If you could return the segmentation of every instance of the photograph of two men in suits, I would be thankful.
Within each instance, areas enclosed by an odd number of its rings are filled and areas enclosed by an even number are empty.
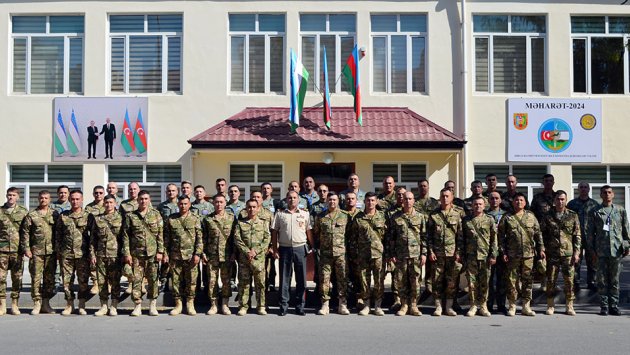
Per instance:
[[[110,118],[106,118],[106,123],[102,127],[100,133],[95,125],[94,120],[90,121],[90,126],[87,127],[88,135],[88,159],[96,159],[96,144],[100,135],[105,135],[105,159],[113,159],[113,141],[117,138],[115,125],[111,122]]]

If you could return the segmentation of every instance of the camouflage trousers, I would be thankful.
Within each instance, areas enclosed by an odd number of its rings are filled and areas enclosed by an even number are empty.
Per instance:
[[[14,299],[19,299],[21,288],[22,290],[23,262],[23,257],[17,253],[8,253],[0,252],[0,298],[4,299],[6,296],[6,289],[7,283],[6,283],[8,272],[11,272],[12,287],[11,298]]]
[[[517,284],[520,278],[521,284],[521,288],[520,286],[522,300],[526,302],[531,301],[532,297],[533,274],[534,258],[530,257],[531,258],[509,258],[507,265],[507,274],[506,278],[507,282],[507,298],[512,303],[516,302],[518,297]]]
[[[346,298],[347,289],[346,268],[346,259],[344,255],[333,257],[335,256],[328,256],[322,255],[320,259],[320,294],[322,302],[330,300],[330,283],[333,270],[336,278],[338,295],[339,299]]]
[[[155,256],[146,257],[144,256],[134,256],[132,265],[133,273],[133,285],[132,298],[135,303],[140,303],[142,300],[142,286],[144,278],[146,278],[148,282],[147,291],[147,298],[151,300],[153,299],[157,299],[158,295],[158,263]]]
[[[397,282],[397,270],[396,265],[397,264],[392,261],[388,261],[386,264],[386,269],[390,272],[391,276],[391,291],[394,297],[398,297],[399,295],[399,290]]]
[[[171,271],[173,287],[172,288],[172,295],[175,300],[180,299],[185,296],[189,299],[194,299],[196,292],[196,283],[199,271],[198,266],[193,263],[192,260],[175,260],[171,259],[169,263],[169,267]],[[182,287],[182,281],[183,283],[183,290]]]
[[[418,299],[420,284],[421,268],[419,258],[405,258],[396,260],[396,282],[402,304],[408,303],[413,304]]]
[[[547,298],[554,298],[555,294],[555,288],[557,281],[559,272],[562,271],[564,283],[564,292],[567,302],[575,300],[574,291],[574,266],[571,262],[571,257],[547,257],[547,262],[546,277],[547,275],[546,294]]]
[[[601,307],[617,307],[619,300],[619,280],[621,267],[621,257],[604,257],[600,256],[598,259],[597,284]]]
[[[357,299],[363,299],[369,305],[370,293],[370,281],[373,279],[374,284],[372,294],[375,300],[379,300],[383,298],[384,289],[385,267],[382,258],[371,258],[371,259],[360,262],[358,275],[357,279],[358,287]]]
[[[64,291],[64,298],[70,301],[74,300],[74,293],[72,289],[74,282],[74,276],[76,275],[79,287],[78,296],[79,299],[87,299],[89,295],[88,286],[88,282],[90,271],[90,263],[86,257],[82,257],[80,258],[62,258],[60,262],[62,282]]]
[[[459,281],[459,277],[462,267],[461,263],[456,261],[455,257],[446,257],[438,256],[436,261],[432,265],[432,276],[433,280],[432,285],[432,295],[434,299],[439,300],[444,296],[448,299],[453,299],[456,295],[457,285]],[[444,285],[446,282],[446,290],[444,290]]]
[[[29,262],[29,271],[32,279],[31,296],[34,301],[39,301],[43,298],[49,299],[55,296],[55,274],[57,263],[55,255],[33,255]]]
[[[230,298],[232,293],[230,288],[231,262],[227,261],[221,262],[215,262],[209,261],[206,265],[206,270],[208,277],[208,296],[212,302],[212,304],[215,304],[218,296],[218,280],[221,279],[221,298]]]
[[[244,307],[247,308],[249,303],[251,282],[253,277],[258,308],[266,306],[265,287],[265,262],[263,257],[261,255],[260,260],[257,258],[250,261],[241,258],[238,263],[239,267],[238,276],[238,287],[240,299],[240,307]]]
[[[468,280],[470,305],[484,304],[488,301],[489,287],[489,283],[491,271],[491,267],[487,260],[470,260],[467,262],[466,275]]]
[[[109,289],[111,287],[111,300],[117,300],[120,294],[121,264],[120,258],[116,257],[97,257],[95,268],[97,273],[96,278],[99,289],[99,297],[101,301],[106,302],[110,296]]]

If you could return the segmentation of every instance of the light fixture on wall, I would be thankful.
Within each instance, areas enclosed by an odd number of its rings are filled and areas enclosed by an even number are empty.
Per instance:
[[[327,164],[331,164],[334,160],[334,156],[333,153],[329,152],[324,152],[322,155],[322,159],[323,163]]]

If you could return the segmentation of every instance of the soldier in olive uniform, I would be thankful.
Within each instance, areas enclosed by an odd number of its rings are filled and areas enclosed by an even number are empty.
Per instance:
[[[493,217],[484,213],[485,205],[485,201],[483,197],[478,196],[473,200],[471,216],[465,218],[462,224],[465,242],[466,271],[469,287],[469,295],[471,306],[466,315],[470,317],[475,316],[478,310],[481,316],[489,317],[490,313],[487,307],[491,266],[495,265],[498,253],[497,234],[497,229],[495,221]]]
[[[365,192],[360,189],[360,183],[359,176],[353,173],[348,177],[347,184],[347,188],[339,193],[339,206],[346,206],[346,195],[350,192],[354,192],[356,196],[357,202],[356,208],[361,210],[364,208],[363,203],[365,196]]]
[[[337,289],[339,301],[338,313],[344,315],[348,315],[346,295],[347,291],[346,268],[346,233],[350,226],[349,223],[350,219],[348,213],[339,208],[339,195],[330,192],[327,197],[328,206],[328,210],[324,213],[318,216],[314,224],[314,236],[316,243],[319,247],[320,257],[320,268],[319,272],[320,278],[320,292],[322,305],[317,314],[326,315],[329,313],[330,288],[331,274],[334,272],[337,282]]]
[[[202,218],[203,218],[210,214],[215,210],[211,202],[206,201],[206,191],[204,185],[198,185],[194,187],[194,193],[195,199],[192,203],[191,210],[192,211],[197,214]]]
[[[142,292],[142,285],[144,277],[148,280],[147,297],[150,301],[149,316],[157,316],[158,278],[158,267],[164,256],[163,227],[163,221],[159,212],[150,206],[150,196],[148,191],[143,190],[138,193],[138,209],[125,215],[125,219],[123,231],[123,248],[122,253],[126,264],[133,265],[133,287],[132,298],[135,303],[135,307],[130,316],[139,316],[141,312]]]
[[[508,310],[505,308],[506,298],[506,266],[501,255],[500,254],[495,263],[491,268],[489,299],[487,305],[488,310],[492,312],[494,303],[497,303],[497,311],[500,313],[504,313]],[[485,212],[494,219],[495,226],[498,226],[500,220],[507,212],[501,208],[502,204],[500,193],[497,190],[489,193],[488,197],[489,205],[489,209]]]
[[[53,236],[55,221],[57,217],[56,211],[49,206],[50,200],[50,193],[46,190],[41,190],[38,195],[39,204],[37,208],[30,211],[24,219],[21,228],[21,243],[26,257],[29,257],[29,269],[31,276],[31,294],[34,304],[31,314],[36,315],[40,313],[55,313],[49,302],[51,298],[55,296],[55,274],[57,262],[54,250],[54,240]]]
[[[257,313],[260,315],[266,315],[265,288],[265,255],[268,249],[271,238],[268,220],[263,220],[257,216],[261,207],[256,199],[249,199],[246,205],[247,217],[238,221],[235,227],[234,237],[235,245],[238,250],[240,307],[237,315],[244,316],[247,312],[250,294],[250,287],[253,278],[257,300]]]
[[[391,291],[394,297],[393,302],[389,311],[396,312],[400,309],[401,305],[401,301],[398,286],[397,279],[397,275],[396,264],[393,260],[393,256],[388,256],[390,257],[385,257],[386,263],[386,268],[385,273],[390,272],[391,276]],[[405,200],[405,196],[407,191],[404,186],[398,186],[396,189],[396,204],[390,207],[390,208],[386,213],[387,221],[391,226],[391,220],[394,214],[403,209],[403,204]],[[386,253],[388,247],[386,244],[384,247],[384,252]]]
[[[386,256],[396,264],[396,282],[401,300],[400,309],[396,312],[396,316],[403,316],[407,314],[418,316],[422,314],[418,308],[417,303],[421,279],[421,268],[425,264],[427,251],[426,246],[426,216],[414,209],[415,198],[412,192],[404,192],[402,208],[395,212],[390,219],[390,228],[387,233]]]
[[[545,174],[542,179],[543,191],[534,195],[532,199],[531,210],[540,224],[545,214],[553,208],[554,204],[554,199],[555,193],[553,189],[554,183],[554,176],[551,174]],[[540,278],[541,290],[546,292],[546,275],[539,273],[536,268],[534,271],[536,279]],[[534,262],[537,262],[538,258],[534,257]]]
[[[378,209],[382,211],[387,211],[392,206],[396,204],[396,187],[394,178],[392,176],[388,176],[384,178],[382,185],[383,188],[381,192],[378,196]]]
[[[478,197],[484,198],[484,206],[489,206],[488,200],[483,194],[483,186],[481,181],[476,180],[471,183],[470,191],[471,189],[471,196],[463,200],[465,206],[464,210],[466,215],[468,216],[472,215],[472,207],[474,200]]]
[[[119,203],[118,210],[122,213],[124,221],[126,214],[137,210],[138,206],[138,194],[140,191],[139,185],[135,182],[128,183],[128,192],[129,198]],[[128,287],[124,293],[132,294],[133,286],[133,271],[131,265],[124,262],[122,268],[122,274],[128,281]]]
[[[298,195],[303,198],[307,201],[307,210],[310,210],[311,206],[319,200],[319,196],[315,188],[316,186],[313,177],[308,176],[303,179],[303,190]]]
[[[17,204],[19,197],[19,190],[14,187],[10,187],[7,191],[5,204],[0,207],[0,315],[6,314],[6,281],[9,271],[11,272],[12,286],[11,298],[12,300],[11,310],[12,314],[16,315],[20,314],[18,302],[22,286],[23,266],[23,251],[20,244],[20,226],[24,218],[28,213],[27,209]]]
[[[506,191],[501,194],[501,208],[507,212],[513,212],[513,201],[517,193],[519,193],[517,189],[518,180],[515,175],[510,174],[506,176],[505,185],[506,183]],[[525,209],[528,210],[530,209],[529,201],[526,200],[526,204]]]
[[[458,197],[456,197],[456,186],[454,181],[450,180],[449,180],[444,183],[444,188],[450,189],[453,194],[453,200],[452,204],[462,209],[463,210],[465,210],[465,204],[464,200]]]
[[[591,214],[588,226],[588,240],[598,260],[597,279],[598,291],[600,298],[600,315],[620,315],[621,313],[618,307],[619,297],[619,278],[621,267],[621,259],[630,254],[630,238],[628,232],[628,223],[627,212],[623,206],[613,204],[614,194],[612,186],[606,185],[600,188],[601,205]]]
[[[587,241],[587,232],[589,229],[588,225],[589,217],[595,209],[599,208],[599,203],[595,200],[589,197],[590,189],[590,185],[586,182],[580,182],[578,186],[579,196],[570,201],[566,207],[577,213],[580,223],[580,228],[582,235],[580,257],[575,265],[574,288],[579,291],[580,285],[580,271],[582,260],[586,261],[587,269],[587,288],[591,290],[596,290],[595,276],[597,271],[597,267],[596,256],[590,245]]]
[[[427,179],[419,179],[418,186],[419,192],[415,199],[415,203],[414,208],[418,211],[428,216],[431,212],[440,206],[439,202],[434,198],[429,196],[429,183]]]
[[[95,314],[95,316],[102,316],[107,314],[108,310],[108,300],[110,296],[109,290],[111,287],[111,306],[109,310],[110,317],[117,315],[118,299],[120,292],[121,264],[120,254],[122,245],[121,235],[123,220],[121,213],[115,209],[116,203],[115,196],[111,195],[107,195],[104,200],[104,209],[103,213],[91,216],[90,226],[91,230],[90,252],[91,264],[94,265],[97,271],[97,277],[101,307]]]
[[[93,215],[97,215],[103,213],[105,208],[104,207],[105,187],[98,185],[93,188],[93,194],[94,200],[85,206],[85,211]],[[99,290],[98,286],[96,266],[95,264],[90,264],[90,277],[93,285],[90,291],[91,294],[97,294]]]
[[[514,316],[516,311],[517,289],[517,281],[521,280],[521,297],[523,301],[522,315],[534,316],[535,312],[531,309],[534,257],[537,250],[541,259],[545,259],[545,250],[539,224],[533,213],[525,210],[526,198],[522,193],[517,193],[513,201],[513,208],[514,212],[504,215],[499,224],[498,229],[500,244],[500,252],[507,266],[508,299],[509,305],[507,316]]]
[[[500,196],[501,192],[497,189],[498,180],[497,175],[493,173],[488,173],[485,178],[486,184],[486,189],[483,193],[483,197],[489,198],[492,193],[495,192],[499,194]]]
[[[90,214],[82,208],[83,202],[83,193],[79,190],[71,190],[69,199],[72,209],[62,212],[57,219],[55,226],[55,250],[60,264],[65,297],[67,304],[61,315],[70,315],[74,309],[74,293],[72,290],[75,272],[78,280],[79,288],[78,296],[79,300],[79,315],[86,315],[85,304],[86,300],[89,295],[88,285],[88,281],[90,270],[89,250],[90,236],[90,231],[88,225]]]
[[[546,292],[547,298],[547,309],[546,314],[550,315],[554,314],[555,308],[554,304],[555,290],[558,273],[561,269],[564,281],[564,290],[566,301],[566,314],[574,316],[573,302],[575,298],[573,289],[574,271],[574,266],[579,260],[581,247],[580,226],[577,214],[567,208],[567,196],[566,192],[562,190],[558,190],[555,195],[554,202],[554,208],[544,215],[540,225],[547,256],[546,276],[547,278]]]
[[[166,222],[171,215],[179,212],[178,201],[179,189],[176,184],[170,183],[165,187],[167,199],[159,204],[157,208],[161,215],[164,222]],[[159,272],[159,276],[160,286],[159,291],[162,292],[166,289],[170,272],[170,266],[167,260],[163,260]],[[164,259],[168,259],[168,250],[167,252]],[[182,194],[183,197],[188,195]],[[184,186],[184,182],[182,182],[182,186]]]

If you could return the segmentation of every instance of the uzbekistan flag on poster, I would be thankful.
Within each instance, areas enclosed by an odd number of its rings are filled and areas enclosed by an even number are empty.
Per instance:
[[[54,138],[53,136],[55,150],[59,156],[63,154],[68,150],[67,143],[67,139],[66,132],[61,113],[59,109],[57,116],[56,121],[54,125]]]

